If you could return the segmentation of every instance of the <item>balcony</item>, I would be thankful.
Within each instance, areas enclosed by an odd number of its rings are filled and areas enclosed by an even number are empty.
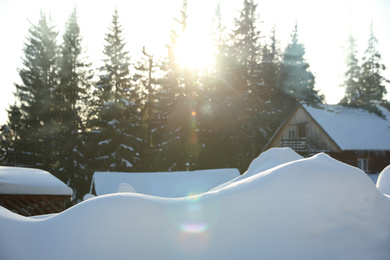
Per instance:
[[[292,149],[296,152],[302,155],[302,156],[307,157],[317,153],[321,152],[313,146],[306,138],[295,138],[291,139],[283,138],[281,141],[281,147],[288,147]]]

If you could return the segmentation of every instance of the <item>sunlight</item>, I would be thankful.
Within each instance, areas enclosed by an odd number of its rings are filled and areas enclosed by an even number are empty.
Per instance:
[[[182,66],[187,68],[194,69],[207,69],[213,65],[214,56],[214,52],[211,37],[201,31],[190,30],[185,32],[184,32],[179,36],[176,47],[175,53],[177,62]]]

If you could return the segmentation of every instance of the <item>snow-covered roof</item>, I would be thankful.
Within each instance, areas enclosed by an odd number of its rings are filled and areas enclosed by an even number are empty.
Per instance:
[[[390,113],[383,108],[384,118],[364,109],[348,107],[339,105],[323,105],[320,107],[313,107],[306,104],[302,104],[305,109],[313,118],[327,133],[342,150],[390,150]]]
[[[98,196],[118,192],[118,188],[120,184],[125,183],[129,185],[138,193],[169,198],[187,196],[190,194],[198,194],[207,191],[240,175],[238,169],[228,168],[230,169],[217,169],[180,172],[149,172],[145,173],[103,172],[95,172],[93,178],[96,193]]]
[[[57,178],[48,172],[43,170],[37,169],[17,167],[10,167],[0,166],[0,194],[17,194],[40,195],[72,195],[72,189],[70,188]]]

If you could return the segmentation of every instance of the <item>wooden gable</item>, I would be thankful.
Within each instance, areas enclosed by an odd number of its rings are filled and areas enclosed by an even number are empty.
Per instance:
[[[301,104],[298,104],[297,106],[290,115],[279,128],[266,146],[264,150],[274,147],[289,147],[293,149],[297,152],[306,155],[319,152],[340,152],[341,150],[339,146],[334,141],[309,113],[305,110]]]

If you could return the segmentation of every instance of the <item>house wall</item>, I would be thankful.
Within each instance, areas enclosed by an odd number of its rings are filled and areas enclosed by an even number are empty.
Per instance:
[[[390,151],[345,151],[341,152],[330,152],[329,155],[334,158],[345,163],[355,167],[359,167],[358,162],[359,159],[366,159],[368,163],[368,168],[366,173],[378,173],[382,171],[386,167],[390,164]]]
[[[277,147],[281,147],[281,142],[283,138],[287,139],[298,138],[305,138],[320,151],[326,151],[339,152],[340,150],[338,146],[334,142],[324,131],[310,115],[299,105],[288,121],[283,124],[278,132],[274,137],[271,143],[268,144],[267,148]]]

